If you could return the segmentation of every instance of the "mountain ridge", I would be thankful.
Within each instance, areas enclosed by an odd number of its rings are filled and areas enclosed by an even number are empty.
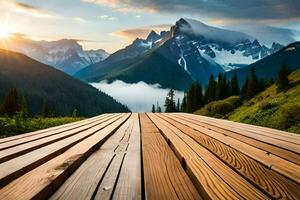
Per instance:
[[[168,31],[158,34],[154,31],[151,31],[146,39],[137,39],[130,45],[122,49],[111,55],[105,60],[89,66],[75,74],[76,77],[87,82],[98,82],[106,79],[110,81],[121,79],[122,81],[137,82],[142,81],[152,84],[154,79],[149,80],[146,74],[151,71],[151,67],[156,67],[155,71],[158,72],[156,66],[151,66],[146,64],[154,63],[163,69],[164,63],[160,63],[157,57],[153,58],[156,62],[149,62],[149,54],[155,55],[159,55],[165,59],[162,62],[168,61],[169,67],[178,72],[182,69],[187,73],[177,73],[178,80],[182,80],[186,75],[190,76],[186,82],[193,80],[199,80],[203,85],[207,84],[210,74],[216,76],[220,73],[224,73],[227,71],[246,66],[277,51],[284,46],[275,43],[269,48],[261,44],[256,40],[250,41],[251,37],[244,33],[212,27],[195,20],[186,20],[182,18]],[[155,79],[163,88],[172,87],[175,89],[184,89],[185,82],[168,84],[164,80],[164,76],[159,79]],[[228,42],[224,41],[225,36],[221,41],[215,39],[215,35],[219,37],[232,34],[239,39],[233,41],[232,37],[227,37]],[[135,72],[140,71],[139,66],[147,71],[143,73],[138,73],[141,77],[134,77]],[[213,37],[208,37],[210,31],[215,33]],[[120,51],[128,57],[120,55]]]
[[[38,61],[52,66],[71,75],[91,64],[96,63],[108,57],[109,55],[106,51],[102,49],[94,50],[83,50],[83,48],[78,42],[78,40],[70,39],[64,39],[53,41],[36,41],[28,39],[18,35],[13,35],[2,43],[6,45],[0,45],[0,49],[1,48],[17,52],[22,53]]]

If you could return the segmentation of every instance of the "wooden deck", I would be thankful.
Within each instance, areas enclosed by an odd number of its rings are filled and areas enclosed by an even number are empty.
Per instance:
[[[164,114],[142,113],[120,114],[106,114],[78,122],[34,132],[6,138],[0,140],[0,199],[68,199],[72,200],[95,199],[149,199],[153,200],[166,199],[294,199],[300,199],[300,136],[282,131],[189,114],[180,113]]]

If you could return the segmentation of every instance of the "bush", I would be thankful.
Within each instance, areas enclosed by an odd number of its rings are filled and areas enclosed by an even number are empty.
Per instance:
[[[279,128],[282,129],[287,129],[293,126],[299,126],[300,122],[300,106],[298,105],[292,105],[285,107],[281,112],[279,116]]]
[[[241,98],[237,96],[233,96],[226,99],[212,102],[208,104],[201,109],[194,113],[197,114],[202,115],[219,118],[224,118],[231,112],[236,108],[242,104]]]

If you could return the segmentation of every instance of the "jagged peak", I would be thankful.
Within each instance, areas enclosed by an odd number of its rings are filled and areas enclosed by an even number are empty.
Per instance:
[[[160,36],[161,35],[157,34],[154,30],[152,30],[147,37],[147,39],[145,40],[150,41],[152,42],[157,40]]]

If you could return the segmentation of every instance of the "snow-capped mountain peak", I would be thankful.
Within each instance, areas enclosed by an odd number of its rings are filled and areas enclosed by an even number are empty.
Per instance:
[[[199,21],[192,19],[185,18],[181,18],[178,22],[177,20],[175,27],[172,29],[174,30],[173,35],[175,35],[181,33],[197,36],[198,37],[202,37],[212,42],[222,42],[231,44],[235,44],[243,41],[248,39],[252,40],[253,38],[250,36],[244,33],[219,28],[211,26],[209,26]]]

